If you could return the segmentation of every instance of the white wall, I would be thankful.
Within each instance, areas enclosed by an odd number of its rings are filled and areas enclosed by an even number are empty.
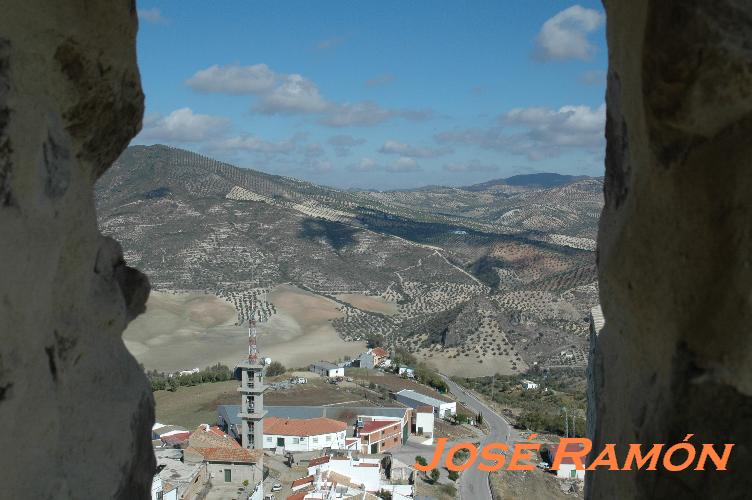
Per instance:
[[[574,464],[561,464],[557,472],[557,477],[562,478],[572,478],[571,472],[576,470],[576,476],[577,479],[584,480],[585,476],[585,470],[577,470],[576,469]]]
[[[345,449],[345,444],[346,430],[335,433],[331,433],[314,436],[288,436],[264,434],[263,445],[264,449],[276,448],[278,438],[283,438],[285,443],[284,448],[287,451],[297,452],[321,450],[327,447],[334,449]]]
[[[308,468],[308,475],[315,475],[317,471],[325,471],[330,470],[351,478],[352,483],[357,484],[364,484],[367,491],[379,491],[381,488],[381,482],[380,463],[378,459],[359,459],[361,460],[345,459],[339,460],[335,459],[331,459],[328,463],[322,464]],[[376,467],[362,467],[358,465],[366,463],[379,465]]]
[[[423,435],[427,437],[433,437],[434,429],[434,422],[435,418],[433,413],[416,413],[416,432],[418,432],[419,428],[422,428]]]

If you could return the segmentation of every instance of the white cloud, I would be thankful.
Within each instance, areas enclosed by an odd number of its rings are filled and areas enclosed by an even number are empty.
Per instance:
[[[397,173],[407,173],[420,171],[421,169],[415,159],[406,157],[401,157],[396,160],[391,164],[387,166],[385,170],[388,172]]]
[[[394,154],[406,157],[419,158],[431,158],[441,156],[452,152],[451,148],[438,148],[434,149],[430,148],[412,146],[395,140],[387,140],[380,149],[379,152],[383,154]]]
[[[329,103],[322,97],[315,83],[298,74],[292,74],[285,77],[284,81],[270,92],[264,95],[256,107],[257,111],[266,114],[320,113],[330,107]]]
[[[298,74],[285,75],[276,73],[263,63],[250,66],[229,65],[225,66],[215,65],[197,72],[185,83],[196,91],[206,93],[220,93],[236,95],[257,95],[258,100],[253,107],[254,111],[267,115],[286,114],[314,114],[319,116],[319,123],[332,127],[371,126],[396,118],[414,121],[423,121],[433,117],[433,111],[429,109],[396,109],[384,108],[372,101],[364,101],[352,103],[339,103],[327,100],[322,94],[315,82]]]
[[[378,75],[366,81],[365,84],[368,87],[377,87],[384,86],[388,85],[394,81],[394,76],[391,74],[381,74],[383,75]]]
[[[498,170],[498,166],[494,165],[480,163],[478,160],[472,160],[468,162],[457,162],[445,164],[443,168],[446,171],[454,173],[486,172],[493,172]]]
[[[574,5],[558,13],[544,23],[536,39],[535,58],[541,61],[576,59],[585,60],[590,58],[595,50],[595,46],[587,39],[587,35],[598,29],[604,22],[604,15],[596,10],[584,8],[579,5]]]
[[[166,19],[162,15],[160,9],[156,8],[149,9],[138,9],[137,12],[139,19],[145,22],[154,24],[158,24],[166,22]]]
[[[370,158],[363,158],[355,164],[348,166],[348,170],[359,172],[367,172],[381,170],[382,168],[380,164],[374,160]]]
[[[147,140],[182,143],[206,141],[223,134],[230,127],[231,121],[227,118],[208,115],[194,114],[192,110],[186,107],[178,109],[166,116],[155,114],[145,117],[143,130],[139,136],[141,140]]]
[[[291,139],[277,142],[268,141],[252,135],[244,135],[216,141],[210,145],[210,149],[217,151],[248,152],[266,154],[287,154],[293,152],[296,148],[295,141]]]
[[[605,104],[594,109],[587,106],[563,106],[557,110],[542,107],[516,108],[502,115],[499,120],[500,124],[485,129],[479,128],[454,130],[437,134],[435,138],[441,143],[470,145],[485,149],[524,155],[533,160],[558,156],[567,151],[583,150],[591,152],[602,151],[604,146]],[[505,127],[513,127],[516,131],[508,132]]]
[[[324,150],[320,144],[316,143],[312,143],[305,146],[303,153],[306,157],[311,158],[316,158],[320,157],[324,155]]]
[[[277,75],[264,64],[258,64],[250,66],[242,66],[234,64],[225,66],[215,65],[197,72],[185,82],[194,90],[203,93],[222,93],[236,95],[257,94],[269,91],[274,87],[277,81]]]

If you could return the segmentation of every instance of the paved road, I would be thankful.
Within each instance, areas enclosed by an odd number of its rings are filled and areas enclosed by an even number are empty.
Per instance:
[[[484,423],[489,426],[489,434],[481,440],[480,446],[493,442],[509,442],[513,434],[510,424],[483,402],[460,386],[444,376],[450,390],[457,400],[464,403],[475,412],[482,414]],[[471,467],[463,472],[459,481],[459,497],[463,500],[492,500],[488,473],[480,471],[477,467]]]

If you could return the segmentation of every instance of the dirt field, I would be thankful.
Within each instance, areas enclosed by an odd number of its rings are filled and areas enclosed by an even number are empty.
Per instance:
[[[219,362],[232,367],[247,353],[247,330],[234,324],[238,315],[230,304],[212,295],[200,293],[183,293],[177,294],[153,292],[147,304],[147,311],[130,324],[123,336],[127,348],[145,368],[168,372],[204,367]],[[320,359],[335,360],[348,355],[353,356],[365,350],[365,342],[346,342],[340,339],[329,320],[340,316],[336,302],[291,286],[279,286],[268,295],[278,311],[268,322],[258,325],[260,355],[282,362],[287,367],[302,367]]]
[[[403,378],[395,374],[372,370],[368,370],[355,368],[346,370],[346,375],[353,377],[356,381],[360,380],[373,383],[386,388],[391,392],[397,392],[404,389],[408,389],[415,390],[421,393],[432,396],[445,401],[452,401],[451,399],[439,393],[431,388],[421,384],[413,380]]]
[[[359,294],[343,294],[335,296],[338,299],[348,303],[362,310],[390,315],[394,315],[398,313],[398,306],[395,302],[386,300],[382,297]]]
[[[190,429],[201,423],[216,423],[216,406],[224,404],[240,404],[240,396],[236,389],[238,385],[237,380],[218,383],[209,383],[191,387],[179,387],[176,392],[160,391],[154,392],[157,421],[186,427]],[[309,384],[297,385],[285,390],[270,390],[265,393],[264,400],[265,405],[280,406],[336,405],[338,403],[347,403],[353,406],[375,406],[388,403],[377,395],[354,384],[345,387],[326,383],[324,379],[309,378]],[[287,377],[276,377],[281,380]]]
[[[189,429],[193,429],[201,423],[215,424],[217,416],[216,409],[218,404],[240,404],[240,399],[237,391],[238,381],[211,383],[190,387],[179,387],[175,392],[163,391],[156,391],[154,395],[156,406],[156,421],[163,423],[183,426]]]
[[[537,469],[532,471],[511,471],[504,469],[490,475],[494,500],[562,500],[566,499],[573,500],[583,498],[582,483],[575,480],[559,480],[552,474]],[[574,492],[566,493],[561,489],[564,484],[574,486]]]
[[[517,361],[518,371],[512,370],[512,356],[499,355],[493,356],[483,356],[483,363],[478,363],[479,359],[474,355],[469,356],[449,357],[454,353],[431,352],[427,354],[425,350],[417,354],[431,367],[449,376],[476,377],[487,376],[494,373],[508,375],[516,374],[526,370],[527,366],[522,360]]]

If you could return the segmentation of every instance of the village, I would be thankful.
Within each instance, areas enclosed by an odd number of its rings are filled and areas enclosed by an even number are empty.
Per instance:
[[[369,348],[355,359],[335,362],[321,360],[310,364],[307,371],[295,370],[264,378],[269,359],[251,363],[241,363],[236,371],[235,394],[217,400],[211,420],[191,427],[168,422],[156,423],[151,433],[158,466],[152,488],[152,500],[232,499],[247,500],[380,499],[449,499],[458,497],[458,472],[439,467],[429,473],[416,471],[413,464],[433,455],[435,440],[439,437],[478,444],[494,432],[472,401],[456,397],[458,392],[466,393],[447,379],[448,385],[435,378],[428,382],[442,390],[417,381],[426,377],[423,373],[416,374],[416,368],[399,363],[382,347]],[[581,480],[585,473],[567,465],[555,475],[570,480]],[[522,391],[540,390],[537,383],[525,379],[519,384]],[[541,456],[536,464],[540,473],[552,458]],[[507,439],[521,438],[508,426]],[[460,464],[466,458],[456,454],[451,460]]]

